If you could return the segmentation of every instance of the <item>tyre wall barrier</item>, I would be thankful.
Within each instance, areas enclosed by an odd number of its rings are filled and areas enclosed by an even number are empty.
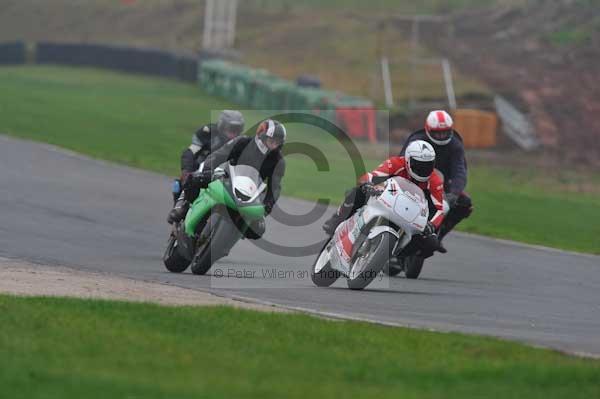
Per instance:
[[[223,98],[243,106],[259,109],[280,110],[310,110],[314,113],[339,125],[349,136],[376,141],[376,125],[375,110],[371,101],[361,98],[349,96],[336,91],[325,90],[314,87],[302,87],[293,82],[282,79],[265,70],[252,68],[219,59],[214,59],[202,62],[198,80],[201,88],[209,94]]]
[[[185,81],[196,82],[198,73],[198,60],[190,56],[182,56],[161,50],[96,44],[60,43],[41,42],[36,44],[36,63],[41,64],[52,64],[76,66],[84,66],[102,68],[125,72],[159,76],[167,78],[177,78]]]
[[[0,43],[0,64],[5,65],[17,64],[21,64],[25,63],[26,59],[26,45],[22,42],[14,42],[10,43]]]

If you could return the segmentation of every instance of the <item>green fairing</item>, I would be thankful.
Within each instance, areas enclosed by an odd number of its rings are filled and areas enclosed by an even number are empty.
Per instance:
[[[251,204],[253,205],[239,207],[236,203],[220,180],[214,180],[206,189],[201,191],[198,197],[187,214],[185,220],[185,231],[187,235],[191,237],[195,234],[197,225],[210,210],[215,206],[219,204],[224,204],[229,208],[237,211],[247,220],[254,220],[263,217],[265,212],[263,205]]]
[[[262,205],[253,205],[249,206],[246,206],[238,208],[238,212],[246,219],[255,220],[255,219],[259,219],[264,216],[265,212],[264,206]]]

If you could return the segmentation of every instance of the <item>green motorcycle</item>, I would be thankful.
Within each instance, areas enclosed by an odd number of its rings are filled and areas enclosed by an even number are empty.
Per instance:
[[[263,205],[262,198],[267,186],[262,180],[259,173],[255,168],[245,165],[233,165],[226,163],[214,171],[213,180],[206,189],[201,190],[198,197],[191,206],[182,222],[174,224],[163,258],[164,265],[170,272],[179,273],[185,271],[191,264],[191,269],[194,274],[203,275],[209,270],[216,261],[226,256],[240,238],[244,237],[246,231],[253,222],[259,220],[265,216],[265,209]]]

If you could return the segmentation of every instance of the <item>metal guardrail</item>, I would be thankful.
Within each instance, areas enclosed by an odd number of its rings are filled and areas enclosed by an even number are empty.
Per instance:
[[[515,142],[521,148],[528,151],[533,150],[540,147],[540,142],[536,136],[534,127],[527,116],[516,108],[504,98],[500,96],[495,96],[494,101],[497,113],[502,123],[503,129],[507,136]]]
[[[6,65],[15,64],[24,64],[26,57],[26,53],[25,44],[22,42],[14,42],[12,43],[0,43],[0,64],[8,64]]]

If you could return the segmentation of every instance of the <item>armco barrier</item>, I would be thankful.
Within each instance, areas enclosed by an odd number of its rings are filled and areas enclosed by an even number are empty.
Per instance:
[[[168,78],[177,78],[187,81],[196,81],[198,74],[197,60],[192,57],[180,56],[164,51],[149,49],[95,44],[55,43],[41,42],[36,45],[36,62],[40,64],[52,64],[95,67],[127,72],[160,76]]]
[[[0,63],[5,65],[10,64],[21,64],[25,63],[26,53],[25,44],[21,42],[15,42],[13,43],[4,43],[0,44]]]
[[[178,68],[177,73],[177,77],[181,80],[189,82],[196,82],[198,78],[198,61],[196,58],[189,56],[182,56],[177,58]]]

